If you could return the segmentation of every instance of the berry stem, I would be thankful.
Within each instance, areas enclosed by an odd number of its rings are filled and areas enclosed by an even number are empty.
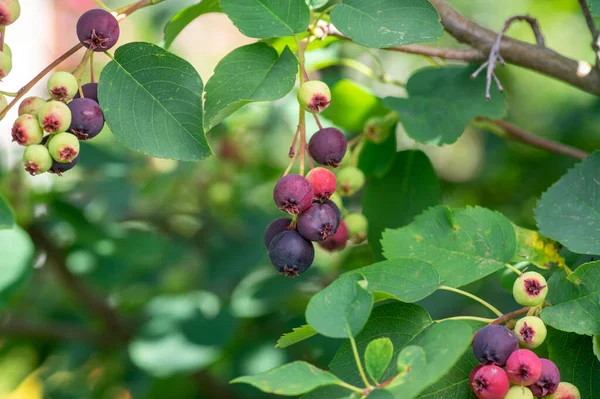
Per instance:
[[[367,388],[373,388],[367,378],[364,370],[362,365],[355,339],[354,338],[352,334],[348,325],[347,324],[347,328],[352,349],[354,355],[355,361],[357,365],[359,373],[363,382]]]
[[[496,320],[492,319],[486,318],[471,316],[456,316],[454,317],[450,317],[442,319],[435,320],[436,323],[438,323],[450,320],[465,320],[478,321],[486,323],[491,324]]]
[[[79,93],[82,98],[84,97],[81,85],[82,76],[85,68],[90,59],[91,55],[93,52],[92,51],[88,49],[84,54],[84,55],[81,61],[72,74],[76,79],[78,83],[78,87]]]
[[[91,52],[90,57],[90,79],[91,83],[95,83],[94,63],[94,52]]]
[[[317,114],[313,114],[315,121],[318,127],[318,128],[322,130],[323,129],[323,125],[322,125],[320,120]]]
[[[95,0],[95,1],[100,7],[109,12],[113,12],[112,11],[102,0]]]
[[[510,320],[518,316],[528,312],[530,308],[529,307],[525,307],[520,309],[506,314],[491,322],[490,324],[501,324]]]
[[[3,27],[0,27],[0,51],[4,51],[5,33],[6,35],[5,31],[6,27],[5,26],[1,26]]]
[[[441,286],[440,289],[456,293],[472,299],[478,302],[486,307],[493,312],[496,316],[501,317],[503,316],[503,313],[495,307],[481,298],[475,295],[465,291],[459,289],[446,286]]]
[[[518,276],[522,275],[522,272],[520,270],[513,266],[507,263],[504,265],[509,269],[516,273]]]
[[[359,388],[349,384],[342,381],[338,381],[340,382],[337,382],[337,385],[348,389],[353,391],[356,393],[362,394],[363,392],[363,390]]]
[[[304,166],[306,147],[306,139],[305,116],[305,111],[301,107],[300,112],[300,151],[299,149],[300,157],[300,174],[304,177]]]
[[[135,3],[119,8],[115,12],[119,21],[125,18],[134,12],[142,8],[153,5],[158,4],[166,0],[140,0]]]
[[[300,132],[300,125],[298,125],[298,126],[295,133],[288,155],[291,158],[293,158],[296,153],[295,149],[297,140]]]
[[[16,92],[12,92],[2,91],[0,89],[0,94],[10,97],[15,97],[20,93]]]
[[[288,165],[282,176],[286,176],[290,171],[296,161],[298,157],[299,152],[296,152],[293,156]]]
[[[306,128],[305,113],[304,109],[300,107],[298,128],[300,132],[300,146],[299,150],[300,164],[300,174],[304,176],[305,165],[306,137]],[[308,39],[299,40],[298,36],[296,34],[295,39],[298,47],[299,77],[300,85],[302,85],[308,78],[305,68],[305,60],[304,56],[305,50],[308,44]]]

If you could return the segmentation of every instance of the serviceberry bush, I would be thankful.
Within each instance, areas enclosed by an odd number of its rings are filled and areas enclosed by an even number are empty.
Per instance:
[[[0,394],[32,398],[264,398],[290,396],[306,399],[433,399],[600,398],[600,145],[600,96],[599,1],[550,1],[546,4],[478,1],[449,3],[445,0],[200,0],[184,8],[181,1],[139,0],[125,6],[98,0],[94,9],[83,8],[70,25],[64,53],[13,93],[0,84],[0,119],[15,114],[4,134],[23,160],[0,174],[0,301],[1,364],[14,371],[0,386]],[[0,0],[0,79],[19,67],[11,49],[12,28],[33,3]],[[245,44],[228,52],[217,63],[205,84],[194,63],[214,56],[207,49],[222,46],[230,35],[241,35]],[[156,43],[141,41],[129,33],[137,23],[149,30]],[[209,34],[200,37],[189,25],[210,26]],[[129,15],[155,12],[150,20],[132,20]],[[523,31],[513,39],[512,24],[523,23]],[[31,96],[32,88],[41,86],[47,95]],[[492,15],[510,15],[505,22]]]

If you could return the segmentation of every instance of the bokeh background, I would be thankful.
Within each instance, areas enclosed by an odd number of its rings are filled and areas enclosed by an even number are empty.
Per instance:
[[[325,369],[342,341],[316,337],[286,349],[274,348],[278,337],[303,324],[307,300],[343,271],[373,263],[368,245],[351,246],[336,255],[318,251],[316,264],[300,279],[284,279],[269,265],[262,241],[263,228],[278,214],[271,197],[273,185],[288,163],[287,152],[296,125],[297,105],[294,94],[274,103],[247,105],[207,135],[217,156],[196,164],[154,159],[127,150],[107,131],[83,145],[80,165],[61,178],[53,175],[29,177],[20,164],[22,149],[10,143],[10,128],[17,112],[14,108],[0,124],[0,191],[14,207],[20,227],[51,238],[42,243],[34,240],[37,251],[29,278],[2,301],[0,321],[0,398],[20,399],[115,398],[271,398],[247,386],[230,386],[227,382],[236,376],[260,372],[292,360],[305,359]],[[510,142],[471,126],[456,144],[440,147],[417,145],[398,128],[397,149],[420,148],[428,154],[441,180],[445,205],[455,206],[478,205],[498,210],[523,227],[535,228],[532,210],[539,195],[573,165],[574,160]],[[508,94],[509,120],[531,132],[589,151],[600,148],[600,102],[596,97],[530,71],[510,66],[497,71]],[[22,16],[8,31],[6,41],[13,50],[13,71],[0,85],[1,90],[15,91],[76,42],[75,25],[79,14],[97,6],[93,0],[21,0]],[[589,32],[575,0],[451,0],[451,5],[483,25],[498,30],[511,15],[528,14],[538,18],[549,47],[573,58],[593,62]],[[130,343],[111,342],[110,334],[101,341],[49,339],[31,334],[2,337],[2,323],[16,316],[41,323],[68,323],[99,331],[99,323],[67,292],[47,265],[63,261],[70,271],[91,285],[125,316],[143,326]],[[335,43],[307,54],[311,74],[334,86],[343,79],[378,96],[404,96],[402,87],[382,83],[337,63],[340,58],[354,59],[376,70],[379,58],[387,74],[404,83],[413,72],[436,61],[396,52],[366,50],[352,43]],[[253,41],[243,36],[223,14],[208,14],[188,26],[169,49],[193,64],[206,84],[219,60],[233,49]],[[170,0],[136,13],[123,23],[120,45],[134,40],[161,44],[163,27],[176,12],[197,0]],[[486,315],[485,309],[451,294],[437,293],[423,302],[434,318],[463,314]],[[514,303],[499,281],[510,284],[503,275],[496,275],[465,288],[489,299],[503,311],[511,311]],[[533,42],[527,25],[513,25],[508,34]],[[344,201],[348,210],[360,211],[360,193]],[[60,66],[59,70],[73,71],[82,52]],[[360,109],[361,96],[350,94],[343,100]],[[446,36],[436,45],[458,47],[452,38]],[[45,97],[45,79],[31,93]],[[107,59],[101,54],[94,61],[99,72]],[[105,1],[114,8],[128,4],[124,1]],[[345,130],[349,138],[360,132]]]

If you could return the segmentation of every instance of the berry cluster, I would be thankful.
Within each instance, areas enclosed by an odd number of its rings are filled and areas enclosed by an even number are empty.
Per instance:
[[[475,356],[481,363],[470,372],[469,383],[478,399],[527,399],[540,398],[563,399],[581,399],[580,394],[577,388],[571,384],[560,381],[560,373],[556,365],[548,359],[540,358],[532,351],[543,343],[547,335],[546,327],[539,317],[529,315],[518,320],[513,330],[501,325],[490,324],[478,331],[473,340],[473,349]],[[542,305],[547,293],[547,285],[543,276],[535,272],[525,272],[517,279],[513,287],[513,294],[518,303],[536,309]]]

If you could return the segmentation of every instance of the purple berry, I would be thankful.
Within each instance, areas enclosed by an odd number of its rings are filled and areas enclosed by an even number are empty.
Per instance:
[[[280,273],[290,277],[294,277],[298,276],[305,271],[311,266],[314,259],[314,248],[312,243],[304,238],[297,231],[284,231],[273,238],[269,246],[269,256],[272,263]]]
[[[297,222],[297,227],[300,234],[308,240],[317,242],[326,240],[332,236],[336,232],[339,222],[335,210],[327,204],[314,203],[311,207],[300,215]]]
[[[81,90],[83,92],[84,98],[87,98],[93,100],[97,103],[99,103],[98,98],[98,83],[90,83],[82,85]],[[74,98],[79,98],[81,97],[79,91],[78,91]]]
[[[119,25],[117,19],[110,13],[101,9],[95,9],[86,12],[78,20],[76,29],[78,38],[82,45],[96,52],[100,52],[105,51],[113,47],[119,39],[120,31]]]
[[[477,332],[473,342],[473,350],[476,357],[482,364],[491,364],[504,367],[509,356],[518,349],[518,343],[517,339],[512,331],[504,326],[496,325],[488,325]]]
[[[530,385],[539,379],[541,375],[541,362],[538,356],[530,350],[525,349],[521,349],[512,353],[508,359],[506,365],[506,372],[510,381],[511,382],[518,385]]]
[[[322,202],[322,203],[329,206],[333,209],[336,214],[337,219],[338,223],[336,227],[336,231],[337,229],[337,228],[340,224],[342,220],[342,215],[340,210],[336,203],[331,200],[326,200]]]
[[[560,373],[556,365],[550,360],[542,358],[541,361],[541,375],[539,379],[529,387],[535,397],[545,397],[555,393],[560,382]]]
[[[62,174],[70,170],[77,165],[78,162],[80,157],[79,153],[76,158],[72,161],[68,163],[62,163],[54,161],[53,162],[51,167],[49,171],[49,173],[55,174],[59,176],[62,176]]]
[[[325,241],[322,241],[318,243],[320,247],[330,252],[340,251],[345,248],[348,240],[348,231],[346,225],[343,220],[341,220],[338,228],[335,234],[334,234]]]
[[[312,136],[309,142],[309,154],[318,164],[336,167],[340,164],[346,153],[347,147],[347,142],[345,136],[340,130],[333,128],[325,128],[320,130]]]
[[[97,102],[87,98],[80,98],[72,100],[68,105],[72,115],[71,124],[68,131],[72,133],[80,140],[88,140],[98,135],[103,128],[105,120],[101,109]]]
[[[285,231],[290,230],[289,227],[292,220],[288,218],[278,218],[270,223],[267,227],[264,233],[264,242],[268,251],[272,239],[280,233]]]
[[[504,370],[498,366],[490,365],[486,365],[480,369],[475,373],[471,387],[478,399],[503,399],[509,389],[509,380]]]
[[[298,214],[306,210],[311,206],[314,194],[314,191],[312,186],[308,180],[302,176],[294,174],[281,177],[275,186],[273,195],[275,204],[283,211],[292,214]]]

